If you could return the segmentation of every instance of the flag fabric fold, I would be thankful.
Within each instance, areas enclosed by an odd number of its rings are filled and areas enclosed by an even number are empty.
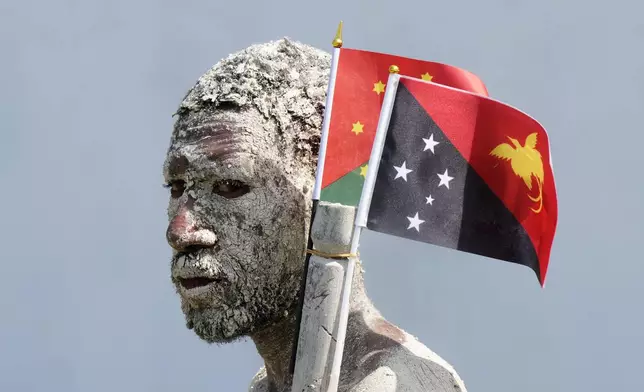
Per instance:
[[[345,48],[340,48],[336,71],[334,92],[326,145],[324,166],[322,172],[320,200],[357,206],[360,196],[375,134],[388,76],[388,67],[394,64],[398,66],[402,75],[406,75],[482,95],[487,95],[486,87],[478,77],[470,72],[450,65],[375,52]]]
[[[389,123],[378,134],[384,138],[381,154],[375,150],[371,162],[378,167],[370,172],[376,177],[369,180],[373,184],[368,207],[364,226],[370,230],[515,263],[530,267],[544,285],[558,214],[556,191],[550,157],[548,136],[545,129],[530,116],[508,105],[482,95],[400,75],[393,101]]]

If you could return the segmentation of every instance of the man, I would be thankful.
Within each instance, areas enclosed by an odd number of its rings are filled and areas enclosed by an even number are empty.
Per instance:
[[[312,191],[330,66],[330,55],[311,47],[285,39],[275,42],[251,46],[224,59],[203,75],[185,97],[180,105],[163,172],[170,190],[168,241],[174,250],[171,268],[172,280],[180,297],[188,327],[206,342],[230,342],[245,336],[252,338],[265,365],[252,382],[251,391],[290,391],[289,365],[295,328],[295,314],[307,243]],[[385,320],[372,305],[365,294],[361,268],[356,268],[344,357],[340,379],[340,391],[465,391],[463,383],[448,364],[409,335]]]

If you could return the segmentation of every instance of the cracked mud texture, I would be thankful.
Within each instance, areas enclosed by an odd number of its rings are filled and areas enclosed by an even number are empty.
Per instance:
[[[202,75],[180,103],[164,170],[167,183],[174,188],[168,211],[170,222],[167,235],[175,250],[172,266],[172,276],[181,299],[188,326],[207,342],[233,341],[281,317],[295,305],[306,243],[312,188],[329,72],[330,55],[312,47],[284,39],[278,41],[251,46],[224,59]],[[233,180],[249,186],[249,192],[238,198],[225,198],[212,192],[225,180]],[[178,278],[205,277],[216,279],[221,283],[191,294],[178,284]]]

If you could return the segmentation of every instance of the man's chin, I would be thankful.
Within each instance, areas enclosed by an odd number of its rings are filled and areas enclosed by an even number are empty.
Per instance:
[[[210,344],[226,344],[235,342],[242,339],[248,335],[232,333],[220,330],[213,329],[209,326],[200,324],[196,324],[190,325],[190,323],[187,323],[187,327],[192,330],[200,339]]]
[[[242,310],[207,309],[194,309],[184,310],[187,328],[192,329],[199,338],[209,343],[229,343],[240,339],[248,335],[253,330],[250,317]]]

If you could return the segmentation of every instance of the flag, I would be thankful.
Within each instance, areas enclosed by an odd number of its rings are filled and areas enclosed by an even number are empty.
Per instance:
[[[374,52],[344,48],[337,51],[337,68],[332,76],[334,85],[331,103],[327,106],[330,116],[325,145],[320,151],[324,153],[322,171],[320,200],[354,206],[358,204],[377,125],[386,86],[389,66],[393,64],[399,66],[401,74],[412,76],[487,96],[487,91],[482,81],[475,75],[465,70],[449,65]]]
[[[392,75],[394,92],[390,103],[383,104],[383,112],[391,111],[379,131],[371,162],[375,167],[369,171],[366,192],[372,192],[366,206],[360,205],[358,224],[370,230],[528,266],[536,273],[540,283],[544,284],[557,221],[557,198],[550,157],[548,136],[544,128],[535,120],[517,109],[487,97],[408,77]]]

